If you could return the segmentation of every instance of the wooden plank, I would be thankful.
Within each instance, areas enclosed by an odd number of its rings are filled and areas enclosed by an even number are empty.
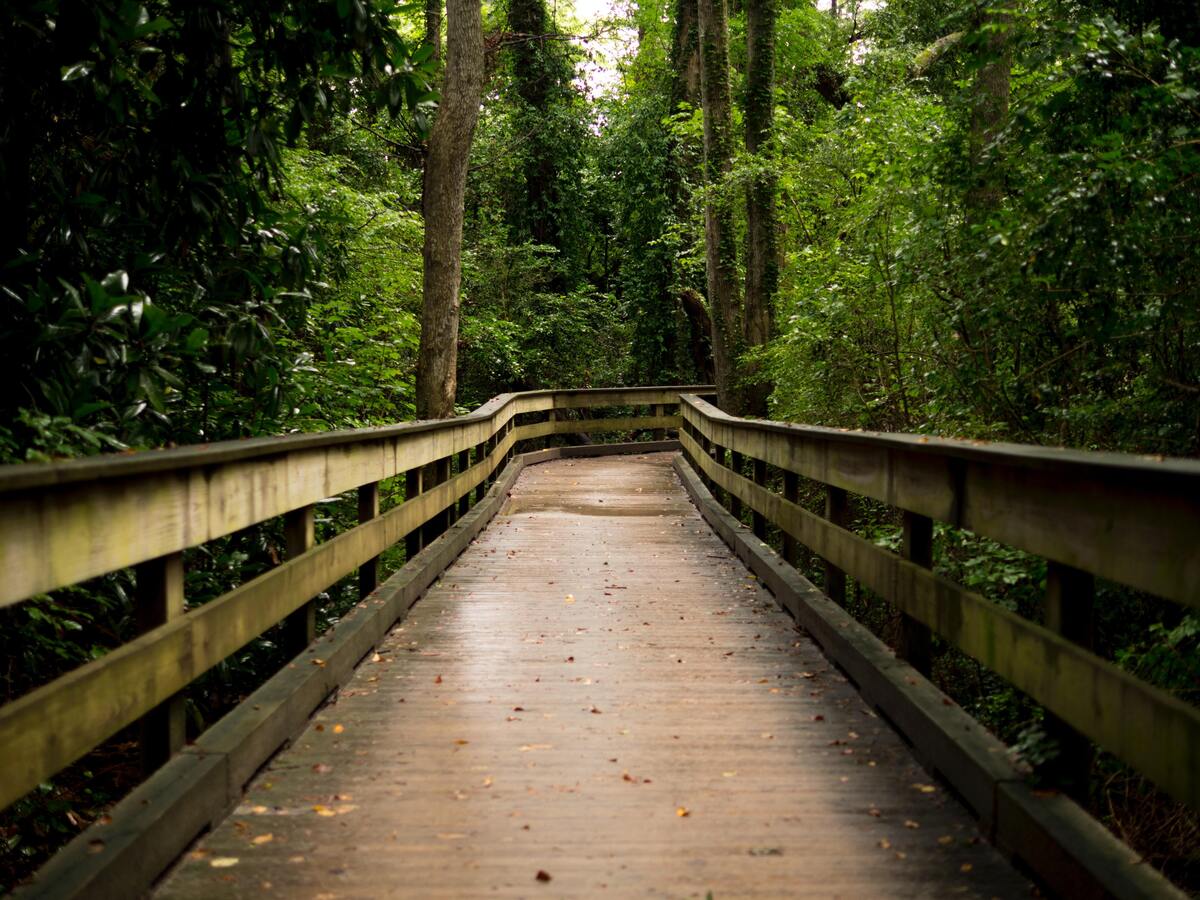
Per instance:
[[[357,518],[360,525],[367,522],[379,515],[380,511],[380,501],[379,482],[372,482],[359,487],[357,497]],[[359,598],[364,598],[377,588],[379,581],[379,557],[374,557],[359,566]]]
[[[512,433],[498,444],[487,460],[378,517],[330,539],[215,600],[0,708],[0,757],[8,763],[0,769],[0,809],[8,805],[39,783],[178,691],[194,679],[365,562],[380,553],[481,481],[496,461],[507,454],[515,438]]]
[[[760,541],[750,539],[746,529],[719,506],[690,466],[678,460],[674,467],[690,496],[719,535],[771,589],[776,598],[819,642],[827,655],[855,682],[862,695],[907,737],[922,763],[948,781],[1004,849],[1015,854],[1058,895],[1139,900],[1152,897],[1182,900],[1183,894],[1127,846],[1064,795],[1029,789],[1009,758],[1007,748],[919,673],[894,657],[885,645]]]
[[[223,818],[242,793],[248,781],[285,742],[293,738],[332,689],[342,684],[369,650],[485,526],[503,502],[524,461],[520,459],[504,473],[499,486],[418,559],[395,574],[369,602],[361,604],[311,648],[311,653],[285,668],[201,736],[195,746],[180,754],[56,855],[15,895],[25,900],[94,900],[140,897],[179,856],[200,832]],[[324,665],[310,665],[314,657]]]
[[[261,897],[265,881],[277,896],[606,896],[730,897],[932,895],[1027,896],[1030,887],[980,837],[964,810],[939,787],[928,794],[912,786],[929,781],[891,729],[861,704],[854,692],[703,524],[671,475],[669,458],[638,458],[565,461],[525,468],[507,507],[412,612],[311,727],[253,783],[244,803],[158,886],[157,898]],[[213,867],[212,859],[239,859],[235,866]]]
[[[1200,461],[1147,459],[1143,457],[912,436],[858,433],[733,418],[694,397],[685,397],[680,411],[698,434],[783,469],[972,531],[1049,559],[1180,602],[1200,607]]]
[[[184,561],[181,553],[140,564],[136,570],[135,614],[139,633],[145,633],[185,614],[184,583]],[[177,695],[168,699],[145,715],[140,724],[140,748],[143,773],[148,774],[156,770],[184,746],[186,738],[185,703],[183,696]]]
[[[315,542],[315,506],[310,505],[285,513],[284,524],[286,558],[291,559],[299,557],[311,550]],[[313,641],[316,635],[316,601],[311,597],[306,599],[284,619],[284,629],[283,642],[289,654],[299,653]]]
[[[1150,778],[1182,802],[1200,809],[1200,757],[1194,751],[1200,744],[1200,711],[1099,658],[1075,644],[923,568],[898,557],[759,486],[711,462],[688,435],[681,433],[681,443],[690,449],[705,474],[814,551],[1020,688],[1071,725]]]
[[[420,467],[478,444],[508,424],[521,408],[622,405],[633,397],[645,402],[678,402],[678,388],[622,389],[503,395],[466,417],[369,429],[220,443],[200,447],[107,456],[58,463],[0,466],[0,566],[7,574],[0,586],[0,606],[195,546],[331,496]],[[675,420],[679,417],[649,418],[650,423]]]

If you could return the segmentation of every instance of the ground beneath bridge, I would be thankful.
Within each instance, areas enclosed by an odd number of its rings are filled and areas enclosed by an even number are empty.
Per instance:
[[[597,897],[844,897],[1029,896],[1030,888],[979,835],[969,815],[918,766],[900,739],[871,710],[698,516],[672,472],[669,454],[556,461],[526,469],[502,512],[298,740],[254,781],[241,808],[185,858],[157,890],[158,898]]]

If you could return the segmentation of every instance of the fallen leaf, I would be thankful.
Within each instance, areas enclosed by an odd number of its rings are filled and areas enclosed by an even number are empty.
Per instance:
[[[462,833],[438,833],[437,837],[442,840],[458,840],[466,837],[466,835]]]
[[[888,839],[884,838],[878,842],[878,846],[883,849],[890,849],[892,845]]]
[[[681,818],[690,816],[690,810],[685,807],[680,806],[676,810],[676,816]]]
[[[469,741],[464,739],[456,739],[454,742],[455,744],[460,746],[469,744]]]
[[[88,842],[88,854],[97,854],[103,852],[106,846],[104,841],[100,839],[94,839]]]
[[[868,814],[874,817],[881,817],[881,811],[877,808],[872,807],[868,810]]]
[[[210,866],[214,868],[227,868],[239,864],[239,858],[233,857],[217,857],[210,860]]]
[[[252,844],[257,845],[261,845],[269,843],[273,841],[273,834],[269,833],[256,836],[252,841]]]
[[[326,664],[324,660],[317,658],[313,658],[310,663],[319,667],[324,667]]]
[[[916,783],[912,785],[913,788],[923,793],[934,793],[938,789],[933,785]]]
[[[544,870],[538,870],[536,874],[535,879],[540,882],[547,882],[551,881],[552,877],[549,873]]]
[[[911,820],[906,820],[904,823],[905,827],[909,829],[919,829],[920,825],[917,821]]]
[[[312,771],[319,774],[326,774],[333,771],[333,767],[323,763],[319,763],[312,766]]]
[[[336,734],[340,734],[345,731],[345,727],[341,724],[335,724],[332,730]]]
[[[952,844],[954,842],[954,838],[950,835],[944,835],[937,839],[938,843],[944,846]]]
[[[722,776],[728,778],[734,777],[738,774],[736,770],[732,770],[730,771],[726,771],[722,772]]]
[[[960,867],[960,872],[965,874],[971,872],[974,866],[970,863],[963,863]]]
[[[778,847],[759,847],[757,848],[751,848],[748,852],[749,855],[757,857],[772,856],[783,856],[783,849]]]
[[[434,684],[439,684],[443,683],[443,680],[441,675],[437,675],[434,680]]]

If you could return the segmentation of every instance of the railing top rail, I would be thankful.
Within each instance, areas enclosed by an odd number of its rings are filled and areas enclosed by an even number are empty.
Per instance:
[[[1102,451],[1092,451],[970,439],[949,438],[905,433],[859,431],[731,416],[692,392],[681,396],[684,405],[691,406],[707,418],[723,422],[740,429],[779,434],[803,440],[863,445],[1001,465],[1047,470],[1059,469],[1079,472],[1083,467],[1097,474],[1106,472],[1154,479],[1169,478],[1178,486],[1180,477],[1200,490],[1200,460]]]
[[[488,420],[515,401],[562,397],[595,400],[609,394],[656,396],[664,392],[693,394],[713,390],[709,385],[688,385],[566,389],[552,389],[500,394],[466,415],[444,420],[419,420],[384,426],[231,440],[172,448],[103,455],[50,463],[20,463],[0,466],[0,494],[46,487],[237,462],[298,451],[337,447],[415,435],[431,431],[468,427]]]

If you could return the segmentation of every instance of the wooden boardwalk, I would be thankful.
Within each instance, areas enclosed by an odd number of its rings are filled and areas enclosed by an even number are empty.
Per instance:
[[[872,711],[702,521],[675,479],[668,454],[557,461],[526,469],[502,512],[291,747],[260,773],[237,812],[195,847],[156,889],[158,898],[593,897],[1029,897],[1032,888],[985,842],[964,810],[917,765],[901,740]]]

